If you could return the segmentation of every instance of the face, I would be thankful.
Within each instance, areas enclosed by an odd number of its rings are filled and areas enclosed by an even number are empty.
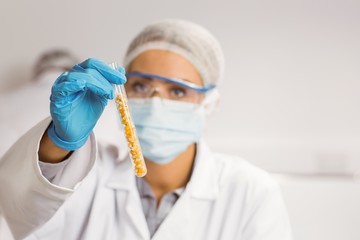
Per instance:
[[[199,86],[203,86],[202,78],[194,66],[186,59],[180,55],[169,51],[161,50],[148,50],[141,54],[133,60],[126,72],[136,72],[143,73],[176,79],[180,79],[186,82],[198,85]],[[129,77],[127,83],[125,86],[128,93],[135,92],[139,95],[142,91],[147,93],[149,92],[148,87],[151,86],[151,88],[156,89],[156,92],[151,92],[152,96],[160,95],[160,97],[188,102],[198,102],[203,99],[203,94],[196,92],[185,87],[183,87],[161,80],[154,78],[149,78]],[[127,97],[131,97],[130,93]]]

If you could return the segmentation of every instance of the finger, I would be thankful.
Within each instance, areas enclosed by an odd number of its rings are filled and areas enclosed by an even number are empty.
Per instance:
[[[109,100],[114,98],[114,89],[113,85],[108,82],[105,78],[99,78],[91,77],[86,83],[86,88],[93,93],[98,96],[100,96],[104,98]]]
[[[116,84],[123,84],[127,81],[126,80],[124,69],[121,71],[111,68],[109,65],[102,61],[94,58],[90,58],[78,65],[84,69],[88,69],[88,68],[96,70],[107,80],[111,83]]]
[[[120,66],[120,67],[117,68],[117,70],[125,76],[126,76],[126,73],[125,68]]]
[[[87,90],[93,93],[97,96],[100,96],[107,99],[113,99],[114,95],[114,89],[111,83],[104,78],[98,71],[91,69],[86,69],[86,72],[70,72],[67,77],[69,83],[73,83],[75,82],[81,85],[82,89]],[[64,87],[68,87],[71,88],[71,86],[64,85]],[[73,89],[69,89],[70,91]],[[73,90],[76,91],[76,89]]]
[[[57,79],[52,87],[51,93],[51,97],[54,98],[59,98],[71,95],[80,91],[84,91],[86,84],[85,78],[79,76],[78,72],[69,72],[71,73],[65,72],[67,73],[64,73]]]
[[[114,99],[114,90],[112,84],[103,77],[98,71],[91,69],[86,69],[86,72],[71,72],[67,74],[62,75],[53,87],[52,92],[51,100],[63,98],[73,99],[68,96],[74,95],[78,95],[79,92],[89,91],[93,93],[97,96],[100,96],[106,99]]]

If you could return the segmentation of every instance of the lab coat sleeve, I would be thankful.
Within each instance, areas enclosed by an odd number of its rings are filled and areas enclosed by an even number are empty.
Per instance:
[[[292,236],[290,224],[285,205],[280,188],[276,182],[271,178],[269,177],[266,182],[262,189],[258,189],[258,195],[251,211],[251,213],[245,228],[245,232],[242,234],[243,238],[241,239],[252,240],[291,240]]]
[[[68,171],[61,171],[55,180],[57,184],[51,183],[43,176],[39,166],[38,153],[39,143],[43,135],[52,119],[47,118],[34,127],[16,142],[0,160],[0,210],[4,215],[15,238],[20,240],[37,229],[50,219],[56,212],[66,199],[70,197],[80,180],[91,170],[96,154],[88,154],[91,158],[88,159],[88,168],[79,170],[75,167],[69,168],[71,162],[67,163]],[[79,148],[77,156],[83,156],[83,150]],[[92,135],[88,141],[96,143]],[[71,178],[69,181],[69,176],[76,176]],[[90,150],[85,148],[85,152]],[[75,160],[73,164],[77,164]]]
[[[38,162],[41,172],[42,176],[46,178],[50,182],[54,185],[68,189],[75,189],[89,173],[94,164],[95,157],[93,157],[97,154],[92,152],[93,146],[92,148],[91,140],[86,142],[84,146],[80,149],[74,152],[73,153],[70,158],[62,162],[55,164],[40,162]]]

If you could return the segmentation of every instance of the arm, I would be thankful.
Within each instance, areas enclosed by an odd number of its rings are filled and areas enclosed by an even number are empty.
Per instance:
[[[66,150],[55,145],[51,140],[48,135],[48,134],[47,130],[43,135],[41,140],[40,143],[39,152],[38,150],[39,159],[41,162],[52,163],[58,163],[62,161],[67,159],[71,155],[72,151]]]
[[[96,144],[94,138],[89,136],[102,113],[109,99],[113,98],[113,88],[111,84],[121,84],[125,82],[124,72],[117,71],[109,67],[104,63],[98,60],[90,59],[78,65],[68,72],[61,75],[53,84],[50,100],[50,112],[52,117],[44,120],[19,139],[0,161],[0,210],[4,215],[16,239],[26,236],[41,226],[53,216],[59,208],[74,191],[76,183],[82,180],[84,176],[89,177],[96,155]],[[66,159],[69,161],[65,168],[56,174],[56,180],[50,183],[43,175],[39,166],[39,160],[46,163],[58,163]]]

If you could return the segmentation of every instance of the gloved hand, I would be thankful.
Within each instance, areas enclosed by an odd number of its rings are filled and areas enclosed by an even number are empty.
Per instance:
[[[53,120],[48,130],[48,135],[53,142],[58,146],[67,150],[75,150],[84,145],[88,137],[102,113],[106,105],[108,100],[114,98],[114,90],[112,84],[124,84],[126,81],[125,72],[123,68],[115,70],[110,67],[105,63],[96,59],[89,59],[76,65],[68,72],[66,72],[59,76],[52,87],[50,101],[50,112]]]

